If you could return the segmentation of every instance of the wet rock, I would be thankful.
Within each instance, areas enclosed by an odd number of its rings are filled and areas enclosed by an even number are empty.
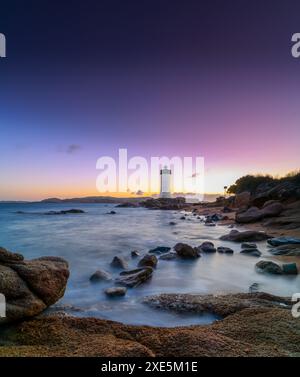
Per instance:
[[[205,222],[204,225],[207,226],[213,227],[217,225],[213,222]]]
[[[185,216],[181,216],[180,219],[181,220],[185,220],[187,218]]]
[[[141,284],[151,278],[153,273],[153,269],[150,267],[147,267],[143,268],[139,268],[134,270],[126,271],[121,272],[119,278],[116,279],[116,283],[122,285],[129,287],[135,287]]]
[[[172,252],[168,252],[170,253],[162,254],[159,258],[159,259],[164,260],[174,260],[178,258],[177,254]]]
[[[266,240],[270,238],[272,237],[264,232],[256,231],[252,230],[239,232],[238,230],[234,229],[228,234],[220,237],[221,240],[236,242],[256,242]]]
[[[234,211],[230,208],[226,206],[225,206],[222,211],[224,212],[222,213],[230,213]]]
[[[109,212],[106,214],[111,214],[112,215],[116,214],[116,211],[113,210]]]
[[[286,245],[282,245],[272,248],[269,252],[274,255],[296,256],[300,256],[300,244],[284,244]]]
[[[253,283],[249,288],[249,293],[254,293],[259,291],[259,284],[257,283]]]
[[[244,248],[239,252],[242,254],[250,256],[259,257],[263,254],[257,249],[253,248]]]
[[[86,212],[80,209],[71,209],[69,210],[63,210],[56,213],[59,214],[79,214],[84,213]]]
[[[241,244],[241,248],[244,249],[251,249],[249,248],[257,249],[257,244],[253,243],[250,243],[244,242]]]
[[[198,250],[196,249],[198,248],[194,248],[187,244],[181,243],[177,243],[174,247],[174,249],[179,257],[189,259],[194,259],[199,257],[200,255]]]
[[[297,265],[296,263],[287,263],[289,264],[284,264],[282,265],[282,269],[284,274],[292,275],[296,275],[298,274],[298,270]]]
[[[209,241],[205,242],[203,242],[197,249],[200,251],[198,252],[209,253],[214,253],[216,252],[216,248],[215,248],[213,243]]]
[[[300,247],[300,238],[290,237],[275,237],[277,238],[272,238],[267,240],[267,243],[272,246],[277,246],[291,244],[298,244]]]
[[[158,262],[158,260],[156,256],[152,254],[147,254],[139,261],[138,266],[140,267],[144,267],[149,266],[153,268],[155,268]]]
[[[135,208],[139,207],[139,203],[130,202],[127,202],[123,203],[116,205],[116,208]]]
[[[214,214],[210,216],[209,215],[207,219],[211,221],[209,222],[217,222],[223,219],[223,216],[218,214]]]
[[[108,281],[112,280],[112,276],[107,272],[103,270],[97,270],[96,272],[91,275],[90,280],[92,282]]]
[[[272,274],[283,274],[283,271],[281,267],[277,264],[271,261],[260,261],[256,264],[256,268],[263,272],[269,273]]]
[[[215,313],[218,318],[227,317],[211,324],[183,327],[168,327],[134,326],[97,318],[64,317],[63,319],[57,316],[46,317],[40,317],[16,324],[5,331],[6,346],[1,347],[1,356],[12,356],[12,352],[20,356],[74,356],[74,349],[77,356],[102,357],[160,357],[169,358],[175,355],[182,358],[190,356],[192,351],[194,357],[210,356],[217,357],[246,357],[295,356],[300,354],[300,321],[292,317],[290,310],[291,302],[286,299],[258,292],[229,295],[165,295],[154,297],[149,301],[149,305],[158,308],[197,313]]]
[[[222,253],[228,254],[232,254],[234,253],[233,249],[229,248],[230,247],[226,247],[220,246],[222,247],[217,247],[217,252]]]
[[[22,255],[18,253],[13,253],[9,251],[4,248],[0,247],[0,264],[1,262],[8,263],[15,263],[22,262],[24,259],[23,255]]]
[[[131,252],[131,257],[134,258],[138,257],[140,254],[138,251],[135,250]]]
[[[113,267],[119,268],[126,269],[128,268],[128,264],[124,258],[120,256],[115,256],[112,261],[111,264],[112,268]]]
[[[159,246],[153,249],[149,250],[149,253],[157,254],[161,254],[169,252],[171,249],[171,247],[161,246]]]
[[[14,321],[37,315],[45,309],[60,299],[64,294],[69,274],[68,264],[64,259],[57,257],[44,257],[31,260],[25,260],[21,254],[15,254],[10,252],[3,248],[0,248],[0,292],[6,296],[6,318],[0,318],[0,323],[5,323]]]
[[[290,309],[291,305],[290,300],[282,297],[278,297],[267,293],[259,292],[255,293],[243,293],[222,295],[218,295],[176,294],[163,294],[145,297],[143,302],[151,307],[159,309],[175,311],[181,313],[212,313],[222,317],[227,317],[235,313],[241,312],[245,309],[254,309],[256,308],[260,310],[263,308],[281,308],[285,307]],[[248,317],[250,312],[247,311]]]
[[[55,211],[39,212],[32,212],[18,211],[15,213],[20,214],[30,215],[34,214],[49,215],[58,215],[75,214],[80,214],[85,213],[85,211],[78,209],[72,209],[68,210]]]
[[[173,226],[176,225],[176,222],[171,221],[170,223],[169,221],[169,225]]]
[[[112,297],[118,297],[126,295],[127,290],[126,287],[113,287],[105,289],[105,291],[106,295]]]
[[[184,197],[179,197],[175,198],[159,198],[157,199],[151,198],[147,200],[140,203],[141,206],[151,209],[172,210],[178,210],[183,209],[186,204],[185,199]]]

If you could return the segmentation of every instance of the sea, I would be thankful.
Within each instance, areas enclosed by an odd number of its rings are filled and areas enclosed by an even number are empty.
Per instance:
[[[240,244],[219,240],[220,236],[228,233],[231,229],[223,225],[212,227],[205,226],[203,221],[190,213],[175,211],[149,210],[144,208],[117,208],[115,204],[41,203],[1,203],[0,208],[0,246],[12,251],[22,253],[27,260],[44,256],[61,256],[69,262],[70,276],[64,297],[47,311],[61,311],[78,317],[95,317],[117,321],[128,324],[170,327],[211,323],[219,318],[210,313],[199,314],[193,313],[186,314],[154,309],[143,303],[143,297],[167,293],[218,294],[248,292],[251,285],[257,283],[260,291],[283,296],[290,296],[300,289],[300,276],[276,276],[260,273],[255,270],[255,264],[261,259],[272,258],[266,242],[258,242],[258,248],[264,254],[259,258],[240,254]],[[142,255],[158,246],[167,246],[173,248],[176,243],[183,242],[198,247],[203,241],[212,241],[216,246],[229,246],[235,251],[233,255],[215,253],[204,255],[196,260],[160,260],[151,279],[138,287],[128,289],[126,296],[117,298],[108,298],[104,292],[106,288],[114,286],[114,281],[107,282],[91,283],[89,278],[98,269],[103,269],[112,274],[115,280],[121,271],[109,265],[115,255],[121,255],[128,261],[130,270],[136,268],[139,258],[131,258],[131,251],[136,250]],[[68,210],[73,208],[84,210],[83,214],[50,215],[44,214],[50,211]],[[186,214],[186,220],[181,220],[182,214]],[[113,210],[116,214],[108,214]]]

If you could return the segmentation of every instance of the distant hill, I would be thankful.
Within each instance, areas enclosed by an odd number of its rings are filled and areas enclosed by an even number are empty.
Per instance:
[[[62,199],[58,198],[47,198],[43,200],[39,201],[0,201],[1,204],[24,203],[58,203],[56,204],[63,203],[111,203],[115,204],[128,203],[138,203],[145,200],[152,198],[148,197],[141,196],[137,197],[123,197],[101,196],[89,196],[87,197]],[[211,202],[215,200],[220,195],[216,194],[204,194],[204,202]]]
[[[69,202],[76,203],[122,203],[127,202],[134,203],[139,202],[143,200],[149,199],[149,197],[121,197],[101,196],[97,196],[93,197],[71,198],[68,199],[50,198],[42,200],[41,203],[71,203]]]

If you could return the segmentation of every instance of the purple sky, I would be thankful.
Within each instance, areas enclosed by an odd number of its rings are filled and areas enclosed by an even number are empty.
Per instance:
[[[299,143],[300,139],[300,61],[291,56],[291,34],[299,31],[300,4],[296,2],[258,1],[229,1],[174,2],[172,7],[154,1],[100,2],[90,0],[85,3],[74,1],[71,9],[68,1],[62,1],[59,9],[47,1],[29,1],[25,9],[8,1],[1,11],[0,24],[7,38],[7,59],[0,59],[0,200],[17,199],[37,199],[53,196],[63,197],[89,195],[96,195],[96,160],[103,155],[116,156],[119,148],[127,148],[130,157],[138,155],[148,158],[152,156],[203,156],[205,160],[205,187],[207,192],[221,192],[224,186],[232,183],[240,176],[247,173],[261,173],[282,174],[300,167]]]

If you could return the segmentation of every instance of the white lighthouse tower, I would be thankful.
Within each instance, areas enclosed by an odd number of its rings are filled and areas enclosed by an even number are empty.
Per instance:
[[[160,178],[161,176],[160,182],[161,180],[160,198],[171,198],[171,169],[168,169],[167,166],[164,166],[164,168],[160,170]]]

